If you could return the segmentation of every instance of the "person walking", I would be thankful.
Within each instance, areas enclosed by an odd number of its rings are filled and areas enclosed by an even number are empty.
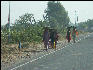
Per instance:
[[[75,42],[76,39],[76,29],[77,28],[73,27],[73,33],[72,31],[73,41],[75,44],[76,40]]]
[[[50,34],[51,44],[52,48],[56,49],[56,34],[57,34],[55,30],[56,29],[52,29]]]
[[[79,41],[79,35],[78,37],[79,34],[77,29],[76,31],[76,36],[78,39]]]
[[[48,45],[49,41],[49,34],[48,27],[46,27],[43,34],[43,39],[45,49],[46,47],[46,52],[49,47],[49,43]]]
[[[67,34],[66,35],[66,39],[68,40],[68,44],[70,42],[71,38],[71,34],[70,27],[68,27]]]
[[[50,33],[51,45],[53,49],[54,47],[54,32],[52,28]]]

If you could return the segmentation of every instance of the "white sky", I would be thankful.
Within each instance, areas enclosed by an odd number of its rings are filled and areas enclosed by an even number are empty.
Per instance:
[[[19,19],[19,16],[23,15],[25,13],[30,13],[34,14],[35,19],[38,20],[43,19],[44,10],[47,8],[47,2],[49,1],[11,1],[10,4],[11,7],[10,8],[11,18],[10,16],[11,23],[15,23],[13,22],[17,19]],[[75,9],[77,12],[77,14],[79,18],[79,21],[77,22],[82,22],[87,20],[88,19],[93,19],[93,1],[60,1],[61,3],[64,7],[67,12],[68,10],[68,14],[72,23],[76,22],[75,21]],[[5,25],[8,21],[9,6],[9,2],[7,1],[1,1],[1,25]]]

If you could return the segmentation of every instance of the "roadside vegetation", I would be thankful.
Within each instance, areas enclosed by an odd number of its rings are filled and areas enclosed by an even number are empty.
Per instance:
[[[21,42],[22,50],[21,49],[22,53],[24,51],[28,51],[30,47],[30,51],[37,51],[43,48],[44,47],[40,45],[43,45],[42,39],[44,28],[45,27],[49,26],[51,28],[57,29],[57,31],[59,35],[59,40],[61,40],[61,41],[66,39],[66,35],[67,27],[71,25],[69,24],[70,20],[70,17],[69,19],[68,13],[60,2],[50,1],[49,1],[47,5],[47,7],[44,12],[45,12],[43,16],[42,15],[43,19],[44,20],[40,20],[36,21],[33,14],[31,13],[24,13],[23,15],[19,16],[19,19],[16,19],[15,23],[10,26],[10,32],[9,31],[9,24],[7,24],[1,27],[1,62],[7,63],[17,59],[17,55],[19,54],[19,48],[18,50],[19,42]],[[83,22],[79,23],[78,28],[77,26],[80,35],[80,33],[86,33],[82,31],[90,31],[90,29],[93,33],[93,20],[88,20],[87,22]],[[10,38],[9,39],[9,34],[10,34]]]

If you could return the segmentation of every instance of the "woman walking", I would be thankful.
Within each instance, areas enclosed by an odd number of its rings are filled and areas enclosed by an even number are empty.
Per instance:
[[[70,42],[71,38],[71,34],[70,27],[68,27],[66,38],[68,40],[68,44]]]
[[[49,46],[48,42],[49,44],[49,32],[47,27],[46,27],[43,34],[43,39],[45,49],[46,47],[46,52]]]
[[[73,31],[72,34],[74,43],[75,43],[76,37],[76,29],[77,28],[73,27]]]

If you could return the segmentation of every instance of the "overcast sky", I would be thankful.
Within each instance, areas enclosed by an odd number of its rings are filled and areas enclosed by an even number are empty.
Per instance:
[[[10,17],[11,23],[15,23],[13,22],[17,19],[19,19],[19,16],[23,15],[25,13],[30,13],[34,14],[34,16],[36,20],[40,20],[41,19],[42,21],[43,17],[44,11],[47,7],[47,2],[49,1],[11,1],[10,4],[10,11],[11,15],[10,13],[11,16]],[[93,19],[93,1],[60,1],[61,3],[64,7],[67,12],[68,10],[68,16],[69,16],[72,23],[75,23],[75,9],[77,12],[77,14],[79,18],[79,21],[77,22],[82,22],[87,20],[88,19]],[[9,2],[7,1],[1,1],[1,25],[5,25],[8,21],[9,6]]]

